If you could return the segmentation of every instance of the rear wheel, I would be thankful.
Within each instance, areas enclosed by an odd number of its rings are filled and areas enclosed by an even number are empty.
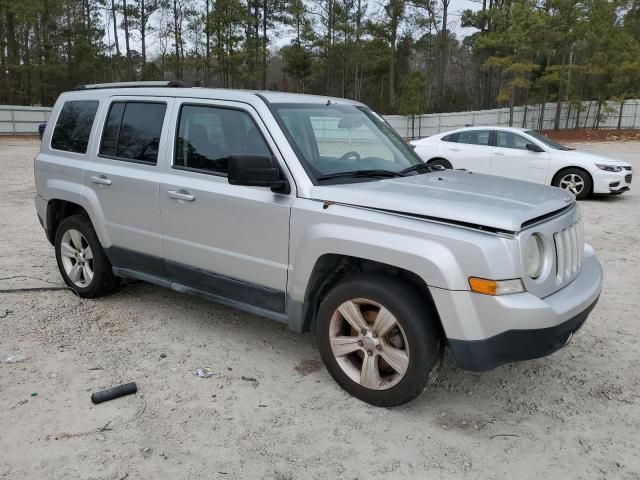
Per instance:
[[[443,168],[444,169],[452,169],[453,167],[451,163],[448,160],[439,158],[432,160],[427,163],[432,166],[439,166]]]
[[[576,199],[581,200],[587,197],[591,193],[592,187],[592,180],[589,174],[580,169],[574,168],[568,168],[558,173],[554,179],[553,184],[555,186],[569,191],[575,195]]]
[[[103,296],[112,293],[118,286],[120,279],[113,274],[111,265],[105,254],[89,219],[83,215],[74,215],[63,220],[60,224],[56,233],[55,242],[56,257],[60,272],[66,284],[80,296],[86,298],[93,298]]]
[[[323,300],[318,313],[317,332],[317,342],[321,356],[329,372],[341,387],[359,399],[374,405],[389,407],[404,404],[417,397],[430,382],[434,381],[441,362],[443,345],[431,304],[412,287],[390,276],[378,275],[359,275],[347,279],[332,289]]]

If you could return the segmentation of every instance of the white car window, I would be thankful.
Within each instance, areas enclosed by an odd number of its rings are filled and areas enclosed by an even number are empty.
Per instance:
[[[489,145],[490,134],[490,130],[471,130],[469,131],[464,131],[458,132],[458,136],[457,141],[458,143],[478,145],[487,146]]]
[[[519,135],[512,132],[502,131],[496,131],[496,143],[497,147],[504,148],[520,149],[527,150],[526,144],[531,142],[525,138]]]

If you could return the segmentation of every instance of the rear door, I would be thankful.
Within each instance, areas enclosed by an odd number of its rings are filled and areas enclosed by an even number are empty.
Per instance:
[[[112,244],[106,251],[115,267],[126,268],[158,275],[163,275],[163,248],[159,201],[158,162],[166,148],[169,126],[166,120],[172,109],[174,99],[151,97],[112,97],[103,107],[102,137],[94,146],[94,153],[85,173],[85,186],[95,197],[102,211],[106,228]]]
[[[454,168],[462,168],[479,173],[489,173],[491,166],[490,130],[463,130],[449,136],[449,141],[443,141],[441,145],[444,153],[444,157],[448,159]]]
[[[160,200],[167,271],[177,283],[273,311],[284,312],[288,262],[289,225],[290,209],[296,193],[276,193],[267,188],[230,185],[227,179],[227,158],[231,155],[254,155],[271,156],[284,172],[284,163],[258,114],[248,105],[236,102],[182,99],[177,101],[171,136],[172,140],[166,171],[160,186]]]
[[[526,145],[533,142],[522,135],[509,131],[495,130],[495,145],[492,149],[491,174],[519,179],[539,183],[545,183],[549,164],[549,153],[545,152],[535,152],[527,149]]]

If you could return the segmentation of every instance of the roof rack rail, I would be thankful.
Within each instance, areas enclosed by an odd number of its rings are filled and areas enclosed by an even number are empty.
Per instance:
[[[79,85],[73,90],[91,90],[98,89],[121,88],[137,88],[154,87],[177,88],[189,88],[191,85],[181,81],[133,81],[131,82],[125,82],[103,83],[95,84]]]

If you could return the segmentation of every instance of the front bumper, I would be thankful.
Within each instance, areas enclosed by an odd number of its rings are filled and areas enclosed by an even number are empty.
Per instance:
[[[630,190],[633,176],[632,171],[628,170],[624,170],[620,172],[605,172],[603,171],[593,176],[593,193],[597,194],[616,193],[621,193]]]
[[[486,371],[506,363],[543,357],[552,353],[563,347],[572,336],[582,325],[597,302],[602,288],[603,276],[602,269],[590,246],[586,251],[581,273],[569,284],[553,294],[541,299],[529,293],[500,296],[490,296],[467,292],[438,291],[432,293],[448,338],[448,344],[459,367],[467,370]]]

